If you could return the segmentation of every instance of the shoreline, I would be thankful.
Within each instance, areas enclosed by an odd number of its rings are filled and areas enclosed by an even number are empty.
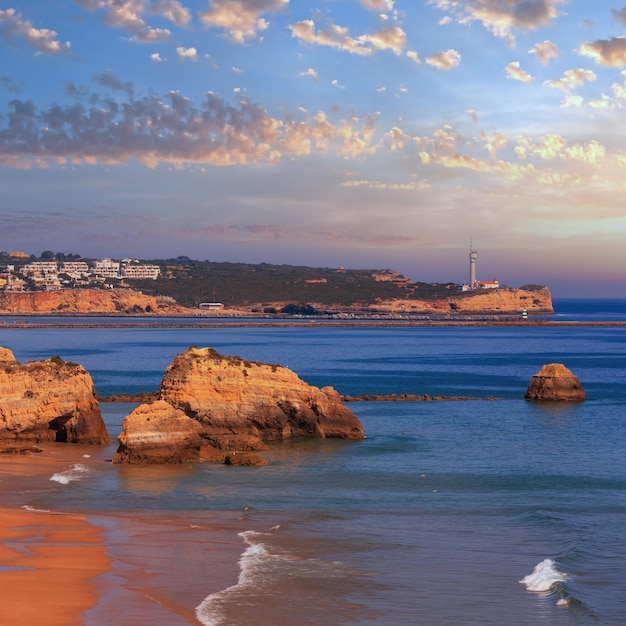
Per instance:
[[[82,322],[89,317],[76,316],[74,322],[51,321],[46,323],[34,321],[16,321],[8,322],[0,320],[0,329],[31,329],[54,328],[58,329],[115,328],[246,328],[318,328],[322,327],[361,328],[391,327],[395,328],[410,327],[561,327],[626,327],[626,321],[562,321],[539,319],[501,319],[485,318],[402,320],[361,319],[340,321],[336,320],[271,320],[207,321],[174,321],[169,317],[163,319],[168,321],[159,322],[153,319],[144,321],[144,318],[132,318],[138,321]]]
[[[240,573],[239,560],[246,547],[238,533],[254,528],[258,524],[241,511],[189,510],[128,510],[84,509],[78,499],[68,510],[59,510],[45,503],[55,500],[53,492],[61,487],[67,495],[78,483],[61,484],[50,479],[79,462],[93,468],[90,472],[102,471],[108,448],[102,448],[89,457],[84,457],[85,447],[60,448],[68,444],[55,444],[38,454],[0,456],[0,608],[1,622],[15,626],[42,624],[49,626],[109,626],[114,623],[129,626],[200,626],[194,610],[210,595],[236,584]],[[105,462],[104,467],[119,475],[119,469]]]

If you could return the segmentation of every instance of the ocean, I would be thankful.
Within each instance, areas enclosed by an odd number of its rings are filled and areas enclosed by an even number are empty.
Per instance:
[[[208,464],[161,467],[113,466],[110,461],[116,447],[56,446],[42,454],[57,460],[57,469],[48,476],[37,472],[3,481],[1,469],[16,460],[2,459],[0,466],[0,504],[85,514],[104,530],[114,570],[103,578],[100,604],[84,616],[87,625],[198,624],[209,626],[363,625],[620,625],[626,622],[626,329],[618,326],[408,327],[328,327],[314,323],[304,327],[144,328],[0,328],[0,345],[12,349],[19,362],[56,356],[82,364],[90,372],[99,395],[157,390],[164,370],[175,355],[190,346],[210,346],[223,353],[287,366],[315,386],[331,385],[342,394],[422,394],[472,397],[478,399],[411,402],[355,402],[348,404],[364,424],[365,441],[291,441],[269,446],[266,467],[242,468]],[[534,404],[523,400],[526,386],[542,364],[561,362],[578,375],[588,399],[580,404]],[[555,321],[626,321],[626,301],[555,301]],[[118,435],[123,418],[136,405],[101,403],[111,437]],[[136,614],[123,612],[124,600],[142,588],[142,605]]]

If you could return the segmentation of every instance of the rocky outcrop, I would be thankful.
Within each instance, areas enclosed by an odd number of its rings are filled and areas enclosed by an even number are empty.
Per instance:
[[[542,366],[539,372],[533,376],[528,386],[525,396],[526,399],[536,401],[556,401],[579,402],[585,400],[585,392],[579,380],[568,368],[561,364],[557,363],[550,363]]]
[[[181,410],[177,409],[163,400],[141,405],[125,418],[119,439],[120,445],[113,462],[138,463],[179,463],[189,461],[216,461],[223,460],[223,455],[210,446],[202,436],[202,427],[200,423],[190,418]]]
[[[162,315],[188,313],[190,310],[166,300],[146,295],[131,289],[62,289],[55,291],[27,292],[0,292],[0,314],[91,314],[114,315]]]
[[[238,357],[224,356],[209,348],[191,348],[174,358],[165,373],[161,385],[159,402],[143,405],[126,418],[119,440],[120,446],[114,458],[115,463],[160,462],[167,459],[162,448],[169,447],[171,460],[207,460],[220,453],[222,461],[228,451],[240,452],[265,449],[267,442],[299,437],[360,439],[364,437],[362,426],[354,413],[344,406],[338,393],[331,386],[320,389],[307,384],[286,367],[246,361]],[[149,453],[153,447],[156,454]]]
[[[90,444],[109,444],[110,440],[101,415],[92,379],[85,369],[78,364],[66,362],[57,357],[42,361],[33,361],[22,365],[17,362],[10,350],[0,348],[0,444],[4,446],[22,442],[38,443],[51,441]]]
[[[520,314],[524,308],[528,314],[550,314],[554,312],[550,290],[546,287],[531,290],[511,288],[488,289],[452,294],[448,297],[431,300],[420,300],[418,291],[415,299],[382,301],[374,306],[377,310],[393,313],[438,314]]]
[[[267,465],[267,461],[259,455],[253,452],[233,452],[226,455],[224,461],[224,465],[241,466],[247,467],[252,466],[258,466]]]

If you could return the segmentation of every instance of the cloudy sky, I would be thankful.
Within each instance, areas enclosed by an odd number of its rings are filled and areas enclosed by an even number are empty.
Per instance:
[[[50,250],[87,256],[163,258],[185,255],[202,260],[397,269],[416,281],[467,282],[469,241],[478,252],[477,278],[515,286],[531,283],[548,284],[555,296],[626,297],[626,7],[619,0],[69,0],[0,0],[0,250],[34,253]]]

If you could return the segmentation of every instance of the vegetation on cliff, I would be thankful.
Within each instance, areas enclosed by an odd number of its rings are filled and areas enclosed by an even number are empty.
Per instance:
[[[311,314],[342,310],[374,310],[378,307],[385,312],[389,310],[388,303],[395,301],[414,302],[441,302],[443,308],[453,312],[457,307],[447,305],[450,298],[459,301],[476,296],[477,291],[462,292],[456,283],[437,283],[415,282],[391,269],[314,268],[305,266],[214,262],[194,260],[184,256],[173,259],[143,261],[160,267],[161,275],[155,280],[124,280],[108,279],[102,287],[125,286],[142,292],[145,296],[171,299],[183,307],[196,308],[203,302],[220,302],[228,309],[250,309],[260,313]],[[533,293],[546,289],[537,285],[525,285],[521,290]],[[12,263],[19,264],[19,260],[11,259]],[[46,251],[46,258],[54,254]],[[0,264],[4,261],[0,252]]]

